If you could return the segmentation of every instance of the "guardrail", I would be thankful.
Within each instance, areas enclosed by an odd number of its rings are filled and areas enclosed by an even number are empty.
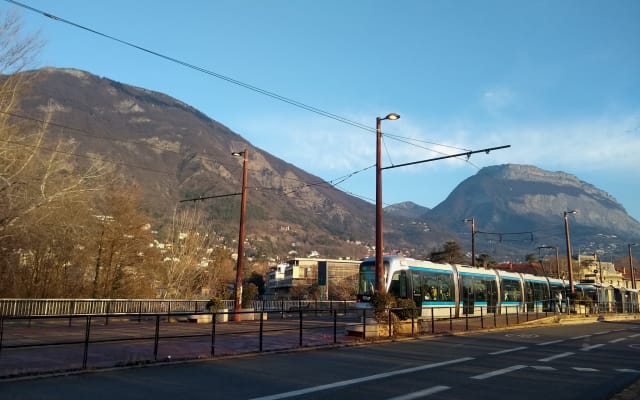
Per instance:
[[[206,308],[209,300],[187,300],[181,299],[177,300],[139,299],[0,299],[0,316],[16,316],[20,317],[41,316],[98,315],[143,314],[169,314],[186,312],[193,313],[205,313],[210,311]],[[306,300],[254,300],[249,308],[259,311],[286,311],[307,308],[312,308],[318,310],[346,309],[354,305],[355,301],[328,301]],[[223,300],[224,308],[233,312],[234,306],[234,300]]]

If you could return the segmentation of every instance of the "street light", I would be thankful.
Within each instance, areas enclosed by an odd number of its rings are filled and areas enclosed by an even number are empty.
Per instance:
[[[472,248],[472,266],[475,267],[476,260],[475,253],[475,219],[473,216],[472,218],[468,218],[464,219],[464,222],[471,222],[471,228]]]
[[[247,176],[248,151],[246,148],[241,152],[233,152],[232,156],[243,156],[243,174],[241,198],[240,223],[238,244],[237,257],[237,265],[234,302],[234,312],[233,321],[241,321],[241,315],[239,312],[241,307],[243,279],[244,257],[245,223],[246,201]]]
[[[569,279],[570,289],[570,293],[573,295],[575,292],[573,281],[572,268],[572,262],[571,249],[569,228],[568,219],[568,214],[576,214],[579,210],[573,210],[569,211],[564,211],[564,217],[565,231],[567,250],[568,275]]]
[[[635,278],[633,265],[632,258],[631,247],[636,246],[637,246],[637,243],[631,243],[627,245],[629,246],[628,247],[629,265],[631,272],[632,289],[636,289]]]
[[[558,279],[560,279],[560,272],[559,257],[559,253],[558,246],[548,246],[544,245],[546,246],[539,246],[538,249],[555,249],[556,251],[556,274]]]
[[[375,254],[376,260],[376,290],[381,293],[385,291],[384,278],[383,245],[383,220],[382,197],[382,181],[381,158],[381,135],[382,137],[381,124],[381,120],[396,120],[400,118],[400,115],[395,113],[390,113],[383,118],[379,117],[376,117],[376,250]]]

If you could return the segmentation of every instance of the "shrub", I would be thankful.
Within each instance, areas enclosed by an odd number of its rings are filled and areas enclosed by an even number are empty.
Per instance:
[[[395,298],[391,294],[387,293],[376,292],[372,295],[371,299],[371,303],[374,309],[375,319],[380,322],[387,321],[388,309],[395,305]]]
[[[417,318],[419,315],[419,310],[415,303],[412,299],[396,299],[396,303],[395,308],[392,312],[401,320],[407,320],[413,318]]]

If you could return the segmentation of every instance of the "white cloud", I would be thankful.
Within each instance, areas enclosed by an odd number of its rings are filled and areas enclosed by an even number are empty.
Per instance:
[[[492,114],[498,114],[513,104],[516,100],[516,94],[512,89],[504,87],[497,87],[485,91],[482,95],[481,102],[486,111]]]

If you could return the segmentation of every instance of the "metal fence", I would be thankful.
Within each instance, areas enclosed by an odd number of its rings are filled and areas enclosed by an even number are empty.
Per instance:
[[[144,314],[204,313],[209,312],[207,308],[208,300],[177,300],[139,299],[0,299],[0,316],[32,317],[43,316],[97,315]],[[354,305],[355,301],[278,300],[254,300],[249,308],[258,311],[285,311],[303,309],[327,310],[346,309]],[[224,308],[230,311],[234,310],[234,300],[223,300]]]
[[[158,301],[154,306],[165,307],[161,312],[140,313],[138,308],[132,313],[110,313],[51,315],[0,315],[0,379],[59,371],[68,371],[212,357],[234,354],[292,349],[299,347],[314,347],[407,335],[439,334],[488,328],[506,327],[545,317],[563,315],[552,307],[540,307],[527,312],[515,307],[496,313],[495,308],[477,307],[472,314],[456,317],[454,307],[441,310],[439,317],[432,308],[418,317],[418,309],[397,309],[375,316],[373,310],[356,308],[347,302],[284,301],[272,302],[255,302],[254,310],[202,312],[193,312],[207,302],[203,301]],[[577,303],[563,313],[569,317],[591,312],[585,304]],[[226,323],[232,315],[239,315],[242,320]],[[147,301],[137,300],[129,303],[139,306]],[[46,310],[55,310],[54,304],[54,300]],[[188,311],[175,311],[179,307],[184,307]],[[404,314],[404,321],[396,317]],[[61,306],[60,310],[70,310]]]

